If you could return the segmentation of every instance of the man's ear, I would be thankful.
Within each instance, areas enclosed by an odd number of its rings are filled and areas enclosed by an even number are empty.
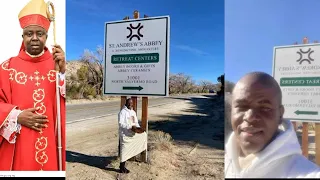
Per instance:
[[[283,123],[282,122],[283,117],[284,113],[285,110],[283,105],[281,105],[280,108],[280,117],[279,124]]]

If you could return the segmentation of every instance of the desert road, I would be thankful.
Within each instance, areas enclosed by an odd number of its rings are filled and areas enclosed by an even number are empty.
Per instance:
[[[94,103],[78,104],[71,104],[67,105],[66,117],[67,123],[67,124],[94,119],[105,117],[117,114],[119,112],[120,108],[120,101],[109,101],[105,102]],[[163,97],[155,98],[150,98],[148,102],[148,106],[150,107],[154,107],[173,103],[187,99],[188,99],[193,95],[182,95],[178,96]],[[138,98],[138,110],[141,109],[142,100]]]
[[[120,100],[113,100],[101,103],[80,104],[67,106],[67,126],[66,130],[67,138],[67,168],[68,170],[67,179],[75,180],[96,179],[116,179],[120,177],[123,180],[158,179],[213,179],[222,180],[224,176],[223,172],[224,164],[224,114],[223,97],[219,97],[213,94],[192,94],[161,98],[149,98],[148,121],[148,163],[144,163],[136,161],[128,161],[126,166],[131,170],[130,174],[119,174],[119,167],[120,159],[118,156],[118,143],[119,143],[117,115],[120,109]],[[138,120],[141,116],[141,99],[138,99]]]

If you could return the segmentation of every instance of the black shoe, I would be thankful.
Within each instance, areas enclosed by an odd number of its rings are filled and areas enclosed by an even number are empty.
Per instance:
[[[120,168],[120,173],[129,173],[130,172],[127,168],[123,167],[124,168]]]

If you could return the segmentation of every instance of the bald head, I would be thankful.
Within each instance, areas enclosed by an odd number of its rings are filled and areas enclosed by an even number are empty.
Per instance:
[[[132,98],[127,98],[126,100],[126,104],[129,104],[130,101],[132,101]]]
[[[273,89],[276,96],[277,96],[280,103],[281,105],[282,103],[282,94],[281,89],[279,85],[275,79],[270,75],[266,73],[262,72],[251,72],[242,77],[236,84],[233,91],[234,92],[244,87],[249,88],[254,86],[258,86],[262,88],[264,88]]]

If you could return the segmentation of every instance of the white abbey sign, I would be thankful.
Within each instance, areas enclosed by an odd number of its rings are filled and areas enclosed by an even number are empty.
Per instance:
[[[283,103],[285,110],[284,117],[292,120],[311,121],[320,121],[320,44],[305,44],[301,45],[274,47],[273,75],[273,76],[277,81],[281,88],[283,96]]]
[[[164,16],[162,17],[158,17],[110,22],[106,23],[105,28],[105,59],[104,82],[104,94],[109,95],[124,95],[147,96],[168,96],[169,54],[170,26],[170,20],[169,16]]]

